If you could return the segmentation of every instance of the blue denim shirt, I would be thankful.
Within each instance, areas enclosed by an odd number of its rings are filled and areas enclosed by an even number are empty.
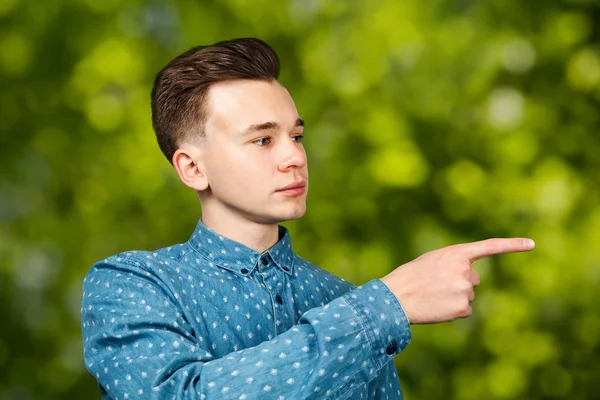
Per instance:
[[[94,264],[83,281],[82,318],[85,365],[98,381],[103,399],[328,399],[402,399],[402,394],[392,358],[406,347],[411,338],[408,321],[397,299],[381,281],[375,279],[357,288],[293,254],[288,230],[280,226],[280,241],[261,254],[213,232],[200,221],[188,242],[152,252],[130,251],[113,256]]]

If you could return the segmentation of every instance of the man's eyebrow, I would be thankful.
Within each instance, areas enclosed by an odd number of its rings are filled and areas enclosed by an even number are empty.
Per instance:
[[[263,123],[251,125],[242,132],[242,135],[264,131],[269,130],[277,130],[282,128],[279,123],[271,121]],[[295,127],[304,127],[304,119],[298,118],[295,123]]]

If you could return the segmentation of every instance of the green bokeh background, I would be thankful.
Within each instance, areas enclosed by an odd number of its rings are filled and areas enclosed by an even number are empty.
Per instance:
[[[482,278],[471,318],[447,324],[413,327],[413,342],[396,360],[407,399],[599,399],[600,391],[600,5],[597,1],[433,0],[338,1],[334,0],[245,1],[77,0],[51,1],[0,0],[0,399],[98,399],[95,380],[83,368],[79,321],[81,279],[93,262],[128,249],[152,249],[187,240],[201,212],[194,193],[179,183],[174,171],[160,153],[151,128],[149,95],[154,74],[176,55],[192,46],[240,36],[259,36],[275,46],[283,65],[281,81],[288,87],[307,126],[305,139],[311,176],[308,214],[302,219],[289,224],[296,253],[357,285],[383,274],[426,251],[446,245],[491,237],[530,236],[538,242],[536,252],[502,256],[476,262]]]

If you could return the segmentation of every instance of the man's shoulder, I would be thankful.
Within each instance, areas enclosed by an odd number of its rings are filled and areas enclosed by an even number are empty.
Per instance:
[[[190,248],[187,243],[183,243],[153,250],[130,250],[111,255],[94,263],[88,271],[86,275],[86,279],[100,270],[112,269],[121,271],[123,273],[142,273],[155,272],[159,269],[163,268],[168,269],[171,264],[177,263],[190,254]]]

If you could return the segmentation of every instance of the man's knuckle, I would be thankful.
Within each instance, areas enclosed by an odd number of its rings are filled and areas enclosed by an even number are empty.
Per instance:
[[[471,274],[472,268],[471,264],[468,262],[461,262],[458,267],[460,272],[463,274],[466,274],[467,276]]]
[[[472,308],[468,299],[465,299],[461,306],[461,310],[463,314],[468,314],[472,313]]]
[[[467,292],[472,286],[472,285],[469,281],[462,279],[456,283],[456,287],[460,294],[461,293],[462,294]]]
[[[472,309],[468,301],[464,301],[459,304],[459,305],[456,310],[456,316],[459,317],[463,317],[470,316],[472,313]]]

